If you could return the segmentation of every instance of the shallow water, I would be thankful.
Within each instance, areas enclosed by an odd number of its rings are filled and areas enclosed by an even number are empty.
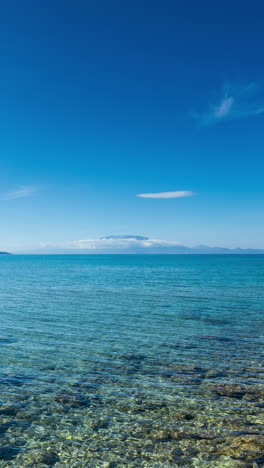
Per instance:
[[[0,351],[0,467],[174,467],[203,468],[226,467],[264,467],[264,332],[264,256],[144,256],[76,256],[49,256],[0,256],[0,312],[1,316]]]

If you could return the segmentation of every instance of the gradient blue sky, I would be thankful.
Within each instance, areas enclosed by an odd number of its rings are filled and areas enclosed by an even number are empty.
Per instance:
[[[264,163],[264,119],[263,2],[211,1],[78,1],[10,1],[1,3],[0,49],[1,53],[1,107],[0,213],[1,217],[0,249],[20,250],[37,248],[41,242],[59,245],[75,240],[91,239],[110,234],[141,234],[157,239],[173,240],[186,245],[204,244],[231,247],[264,248],[264,196],[263,185]],[[158,199],[140,198],[136,194],[191,190],[197,194],[191,197]]]

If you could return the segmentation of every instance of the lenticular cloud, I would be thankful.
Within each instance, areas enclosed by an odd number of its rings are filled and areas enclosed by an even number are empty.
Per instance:
[[[144,198],[161,199],[180,198],[186,197],[190,197],[195,195],[195,193],[191,191],[170,191],[170,192],[150,193],[146,193],[138,194],[137,197]]]

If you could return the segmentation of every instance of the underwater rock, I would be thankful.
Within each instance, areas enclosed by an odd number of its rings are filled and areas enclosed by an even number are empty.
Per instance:
[[[257,462],[259,458],[263,456],[264,452],[264,436],[258,435],[241,435],[231,439],[229,443],[219,447],[218,450],[219,454],[228,455],[235,458],[249,461],[253,461]]]
[[[52,451],[49,451],[41,450],[39,451],[29,452],[27,457],[27,463],[30,464],[25,466],[36,467],[44,466],[47,467],[53,467],[56,463],[60,461],[60,458],[56,452]]]
[[[172,344],[166,343],[164,343],[163,346],[167,348],[173,349],[186,350],[190,349],[192,350],[198,347],[193,343],[189,344],[191,343],[185,342],[187,343],[177,342],[179,343],[175,342],[177,343],[170,343]]]
[[[5,374],[0,376],[0,384],[2,384],[10,386],[22,386],[28,378],[21,374]]]
[[[205,368],[193,365],[184,365],[178,364],[180,365],[175,365],[171,367],[164,370],[161,374],[163,378],[168,378],[172,381],[176,383],[190,385],[199,385],[204,377],[207,370]]]
[[[205,377],[205,378],[209,379],[214,378],[225,377],[226,375],[226,370],[214,368],[213,368],[206,372]]]
[[[10,422],[5,422],[1,424],[0,425],[0,435],[1,435],[5,434],[10,427],[11,427],[12,423]]]
[[[173,373],[174,372],[185,374],[191,374],[202,373],[206,372],[207,369],[204,369],[206,368],[191,364],[175,364],[177,365],[173,365],[170,369]]]
[[[39,454],[39,460],[37,460],[41,463],[43,463],[50,466],[54,465],[56,462],[60,460],[58,456],[55,452],[51,451],[52,452],[43,452]]]
[[[17,413],[16,415],[16,419],[19,420],[25,420],[29,422],[39,418],[39,417],[42,413],[41,414],[41,409],[33,407],[34,408],[27,407],[25,408],[20,408]]]
[[[1,446],[0,449],[0,460],[11,460],[17,456],[18,452],[18,448],[10,446]]]
[[[167,403],[165,402],[157,402],[149,400],[141,401],[139,400],[132,403],[124,401],[120,400],[122,401],[116,403],[116,408],[123,413],[138,414],[146,412],[154,412],[159,413],[163,408],[167,408]]]
[[[243,398],[249,401],[257,401],[264,397],[264,389],[253,386],[239,384],[219,383],[213,383],[208,386],[209,391],[216,394],[220,396],[224,396],[232,398],[242,399]]]
[[[91,429],[95,430],[104,429],[108,427],[109,425],[109,421],[101,419],[97,419],[99,420],[92,420],[90,424]]]
[[[165,442],[170,440],[174,437],[172,437],[172,432],[170,429],[166,429],[166,428],[164,429],[159,431],[152,435],[152,439],[156,442]]]
[[[206,323],[213,325],[228,325],[233,323],[233,321],[229,319],[223,319],[215,317],[203,317],[202,320],[205,324]]]
[[[180,385],[186,385],[196,387],[200,385],[205,376],[206,369],[198,366],[192,365],[175,365],[171,367],[164,370],[160,375],[164,378],[169,378],[173,382]]]
[[[260,367],[246,368],[245,370],[250,373],[257,374],[263,374],[264,372],[264,367],[258,366]]]
[[[91,403],[90,399],[87,398],[82,394],[75,392],[66,391],[59,393],[55,398],[56,402],[64,405],[68,405],[71,407],[76,407],[89,406]]]
[[[154,412],[156,411],[159,412],[162,408],[166,408],[167,406],[168,405],[164,402],[159,402],[145,401],[141,403],[141,404],[134,407],[132,407],[132,412],[155,411]]]
[[[101,467],[104,468],[114,468],[118,465],[113,461],[109,461],[111,462],[104,461],[106,462],[102,462]]]
[[[202,378],[201,376],[197,376],[193,377],[194,376],[178,375],[174,375],[170,380],[176,384],[180,385],[179,386],[183,385],[193,387],[199,387],[202,382]]]
[[[4,406],[0,407],[0,415],[9,416],[14,416],[18,413],[19,409],[17,406],[13,405],[7,405],[9,406]]]
[[[217,459],[209,460],[211,461],[200,459],[202,458],[197,458],[193,459],[193,465],[191,465],[195,468],[258,468],[251,465],[248,465],[248,463],[239,460],[235,460],[229,457],[225,456],[222,456]]]
[[[226,431],[226,428],[230,433],[235,432],[239,435],[245,434],[249,435],[250,434],[258,434],[260,427],[255,424],[250,422],[245,418],[239,418],[235,417],[227,418],[224,417],[221,421],[221,422]]]
[[[181,420],[190,421],[196,418],[194,414],[183,411],[178,411],[172,416],[177,420]]]
[[[45,366],[39,369],[41,372],[44,371],[57,371],[57,366],[47,366],[49,365]]]
[[[136,364],[127,365],[122,367],[122,371],[121,373],[125,375],[132,375],[140,371],[141,369],[141,365],[138,363],[134,363]]]
[[[184,454],[183,450],[181,448],[177,447],[176,447],[172,449],[169,454],[169,460],[172,461],[179,462],[182,457]]]
[[[9,337],[0,336],[0,345],[3,344],[11,344],[17,341],[16,339],[8,338]]]
[[[216,394],[221,396],[225,396],[235,398],[241,398],[248,392],[248,388],[244,385],[238,384],[218,383],[213,383],[208,386],[209,391]]]
[[[156,442],[163,442],[172,441],[173,439],[178,440],[192,439],[194,435],[190,433],[183,430],[174,428],[173,427],[171,428],[166,428],[159,430],[161,431],[155,432],[152,436],[153,440]]]
[[[215,335],[200,335],[195,337],[198,340],[211,341],[215,341],[228,343],[232,343],[235,341],[237,341],[237,339],[235,339],[228,337],[221,336]]]
[[[146,356],[142,354],[135,354],[130,353],[123,355],[122,358],[123,359],[127,361],[134,362],[141,362],[145,360],[146,358]]]
[[[245,401],[254,402],[259,402],[263,400],[264,400],[264,391],[257,391],[254,393],[247,393],[243,396],[243,400]]]

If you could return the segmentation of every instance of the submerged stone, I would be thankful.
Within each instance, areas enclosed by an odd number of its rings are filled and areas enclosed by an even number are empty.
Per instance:
[[[213,368],[206,372],[205,377],[209,379],[213,378],[217,378],[226,376],[226,370],[224,370],[216,368]]]
[[[17,406],[13,405],[8,405],[10,406],[4,406],[0,407],[0,415],[10,416],[14,416],[18,413],[19,409]]]
[[[124,355],[121,357],[125,360],[135,362],[141,362],[145,360],[146,358],[146,356],[142,354],[137,354],[129,353]]]
[[[225,396],[237,398],[240,398],[247,393],[247,389],[248,388],[243,385],[238,384],[218,383],[213,383],[208,386],[209,391],[216,394],[221,396]]]
[[[2,384],[10,386],[22,386],[25,382],[27,379],[24,375],[20,374],[5,374],[0,376],[0,384]]]
[[[199,374],[204,372],[207,370],[203,367],[202,367],[192,364],[176,364],[178,365],[174,365],[169,369],[173,372],[175,372],[185,374],[192,374],[199,373]]]
[[[18,448],[10,446],[1,446],[0,449],[0,460],[11,460],[17,456],[18,452]]]
[[[164,370],[161,374],[163,378],[169,378],[171,381],[180,385],[189,385],[196,386],[200,385],[205,375],[206,369],[202,367],[190,364],[190,365],[178,364]]]
[[[264,390],[258,387],[246,385],[239,384],[219,383],[213,383],[208,386],[209,391],[216,394],[220,396],[226,396],[226,397],[242,399],[243,398],[251,401],[255,399],[257,401],[264,396]]]
[[[219,447],[218,451],[222,454],[231,456],[235,458],[255,461],[264,454],[264,436],[258,435],[241,435],[231,439],[229,443]]]
[[[97,419],[99,420],[95,420],[91,421],[90,426],[93,430],[105,429],[106,428],[109,426],[109,421],[101,419]]]
[[[5,422],[1,424],[0,425],[0,436],[6,433],[9,428],[11,427],[12,423],[10,422]]]
[[[82,394],[76,392],[72,392],[67,391],[63,392],[62,392],[55,397],[55,401],[58,403],[71,406],[72,407],[85,406],[89,406],[91,402],[90,399],[87,398]]]
[[[194,419],[195,419],[196,416],[194,414],[186,412],[187,411],[178,411],[172,416],[177,420],[183,420],[190,421]]]
[[[0,345],[3,344],[11,344],[17,341],[17,340],[12,338],[1,336],[0,337]]]
[[[196,339],[200,340],[211,341],[215,341],[229,343],[236,341],[233,338],[221,336],[215,335],[199,335],[201,336],[196,336]]]
[[[39,451],[29,452],[27,458],[26,456],[27,462],[30,464],[26,466],[35,467],[45,467],[53,467],[56,463],[60,461],[60,458],[56,452],[47,450],[48,451],[42,450]]]
[[[204,460],[200,458],[197,458],[193,459],[193,465],[191,465],[195,468],[256,468],[247,464],[249,463],[247,463],[239,460],[235,460],[229,457],[225,456],[222,456],[217,459],[209,460]]]
[[[169,455],[169,460],[171,461],[180,462],[184,454],[183,450],[179,447],[176,447],[172,449]]]

